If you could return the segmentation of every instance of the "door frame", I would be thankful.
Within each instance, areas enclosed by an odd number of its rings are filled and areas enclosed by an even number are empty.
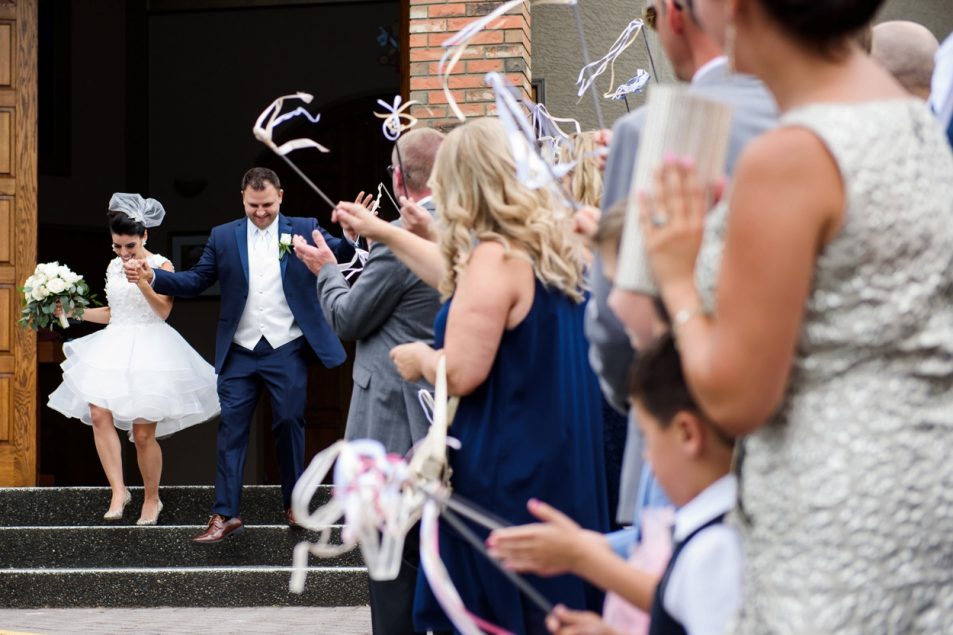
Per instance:
[[[0,486],[31,486],[37,483],[37,414],[36,410],[37,346],[36,334],[18,327],[17,322],[20,312],[20,293],[18,289],[35,268],[37,229],[37,0],[1,0],[0,5],[0,121],[7,119],[0,129],[9,124],[7,144],[0,136],[0,219],[7,218],[10,226],[7,238],[0,237],[6,258],[0,258],[0,300],[7,303],[6,319],[0,316],[0,456]]]

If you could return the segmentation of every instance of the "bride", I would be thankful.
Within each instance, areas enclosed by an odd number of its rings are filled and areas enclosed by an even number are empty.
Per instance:
[[[138,525],[155,525],[162,507],[158,492],[163,457],[157,439],[210,419],[220,414],[214,369],[191,348],[179,333],[165,323],[172,307],[173,298],[157,294],[146,282],[130,283],[123,274],[123,262],[134,258],[147,260],[150,266],[172,271],[170,260],[146,250],[148,228],[158,226],[166,214],[161,204],[153,199],[144,199],[138,194],[115,193],[109,202],[109,225],[115,257],[105,270],[107,306],[84,310],[81,320],[107,325],[105,329],[64,344],[63,383],[49,396],[48,407],[92,426],[96,448],[113,495],[104,520],[120,520],[132,496],[124,484],[120,440],[114,428],[126,431],[135,444],[144,486],[144,499]]]

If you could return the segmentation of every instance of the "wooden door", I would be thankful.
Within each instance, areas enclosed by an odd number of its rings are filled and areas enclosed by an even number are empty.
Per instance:
[[[37,0],[0,0],[0,486],[27,486],[36,484],[36,335],[19,328],[16,322],[20,312],[20,296],[18,289],[35,267],[37,223]]]

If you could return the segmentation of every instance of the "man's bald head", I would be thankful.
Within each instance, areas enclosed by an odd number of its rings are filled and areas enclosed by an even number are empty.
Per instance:
[[[429,194],[428,183],[438,149],[443,140],[445,135],[431,128],[416,128],[402,135],[397,142],[392,153],[392,165],[400,165],[402,173],[401,177],[404,184],[414,198]],[[398,158],[398,147],[400,154]]]
[[[939,46],[937,39],[927,28],[915,22],[903,21],[890,21],[876,25],[873,29],[872,57],[887,69],[909,93],[923,99],[928,99],[934,66],[934,56]]]

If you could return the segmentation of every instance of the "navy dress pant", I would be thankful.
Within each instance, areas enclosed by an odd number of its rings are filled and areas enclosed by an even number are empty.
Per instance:
[[[217,473],[215,485],[215,502],[212,512],[228,517],[239,516],[241,493],[251,420],[262,390],[266,389],[270,395],[272,410],[272,424],[281,476],[281,485],[285,508],[290,507],[293,488],[304,469],[304,413],[306,402],[308,344],[303,336],[275,349],[263,337],[252,351],[233,343],[218,378],[218,390],[221,406],[221,414],[217,440]]]

